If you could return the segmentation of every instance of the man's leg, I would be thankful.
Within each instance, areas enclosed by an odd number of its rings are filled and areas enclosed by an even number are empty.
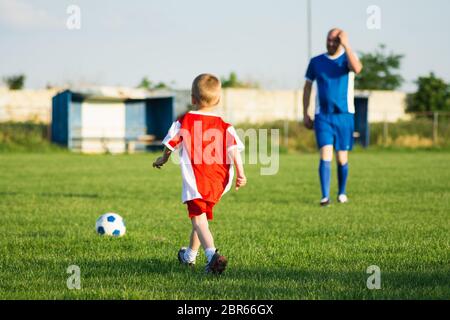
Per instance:
[[[329,201],[330,188],[331,172],[331,163],[333,155],[333,145],[324,145],[320,150],[320,157],[319,174],[321,186],[322,195],[322,199],[321,204],[326,205]]]
[[[331,177],[331,163],[333,156],[334,133],[334,129],[331,120],[330,116],[318,114],[315,119],[315,123],[314,126],[317,144],[320,150],[320,156],[319,175],[321,187],[322,195],[322,199],[320,203],[323,207],[329,204],[330,181]]]
[[[348,173],[349,169],[348,162],[348,152],[352,150],[353,144],[354,120],[354,116],[351,114],[343,114],[334,117],[336,132],[336,140],[335,147],[337,151],[337,160],[338,182],[338,202],[343,203],[348,201],[346,194],[346,189]]]
[[[342,196],[346,196],[346,187],[349,168],[348,165],[348,151],[337,151],[338,183],[338,197],[342,198],[343,201],[340,200],[340,202],[346,202],[346,197],[340,197]]]

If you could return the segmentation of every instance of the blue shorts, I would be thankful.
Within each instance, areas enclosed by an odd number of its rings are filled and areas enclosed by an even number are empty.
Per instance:
[[[314,126],[317,144],[319,149],[327,145],[333,145],[336,151],[350,151],[353,147],[354,115],[350,113],[335,113],[333,114],[319,114],[315,116]]]

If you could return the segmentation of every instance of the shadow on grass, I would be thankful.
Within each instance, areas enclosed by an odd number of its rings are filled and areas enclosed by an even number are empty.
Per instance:
[[[107,260],[101,260],[85,261],[79,265],[85,270],[87,276],[99,277],[101,275],[116,276],[137,275],[159,274],[161,275],[177,273],[178,272],[182,273],[188,268],[185,268],[176,261],[168,261],[150,258],[146,259],[113,259]]]
[[[58,197],[77,198],[99,198],[99,196],[98,194],[80,193],[51,193],[47,192],[45,193],[41,193],[37,194],[40,196],[47,197],[53,197],[60,198]]]
[[[444,268],[430,271],[381,271],[381,290],[370,290],[365,286],[369,274],[352,270],[320,270],[296,268],[295,266],[261,268],[255,267],[230,266],[222,276],[204,275],[204,263],[199,262],[193,269],[179,264],[175,257],[166,259],[113,257],[100,259],[91,258],[70,262],[79,265],[84,288],[91,291],[80,292],[80,296],[95,298],[107,293],[112,298],[123,298],[125,293],[129,292],[135,298],[139,299],[149,297],[195,299],[448,299],[450,292],[448,285],[448,274]],[[29,267],[42,276],[38,282],[41,288],[48,285],[65,290],[67,262],[42,259],[34,259],[26,263],[25,270],[29,273]],[[21,291],[20,282],[14,282],[4,287],[9,293]],[[21,277],[16,266],[8,266],[5,271],[15,277]]]
[[[21,193],[16,192],[12,192],[2,191],[1,193],[0,191],[0,196],[15,196]]]
[[[52,192],[42,192],[44,193],[39,193],[35,194],[38,196],[47,197],[62,198],[60,197],[73,198],[97,198],[101,197],[97,194],[91,193],[72,193]],[[32,193],[21,192],[11,191],[0,191],[0,196],[7,196],[28,195],[32,195]]]
[[[346,298],[369,298],[373,297],[382,298],[449,299],[450,291],[448,286],[449,276],[444,270],[418,272],[412,271],[398,272],[382,271],[382,290],[367,290],[366,282],[369,275],[365,272],[326,270],[310,270],[290,268],[262,268],[240,267],[231,265],[222,276],[204,275],[204,264],[199,261],[195,267],[187,267],[179,264],[174,257],[173,261],[150,258],[146,259],[112,259],[108,261],[86,261],[81,268],[85,270],[84,276],[98,278],[103,276],[127,278],[126,277],[157,275],[169,277],[175,281],[182,280],[182,284],[190,290],[200,294],[210,286],[212,280],[214,285],[210,290],[217,291],[215,296],[220,296],[221,291],[227,297],[240,297],[244,296],[250,298],[291,297],[295,299],[301,297],[312,297],[321,298],[342,296]]]

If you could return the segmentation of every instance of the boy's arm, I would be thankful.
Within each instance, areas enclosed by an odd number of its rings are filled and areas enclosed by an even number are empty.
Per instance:
[[[236,181],[236,190],[246,185],[247,181],[244,170],[241,154],[238,149],[239,148],[232,148],[230,151],[230,156],[233,161],[234,164],[236,169],[236,176],[237,174]]]
[[[163,151],[163,155],[155,160],[153,164],[153,167],[156,168],[161,169],[161,168],[168,160],[169,159],[172,152],[171,150],[166,147],[165,147]]]

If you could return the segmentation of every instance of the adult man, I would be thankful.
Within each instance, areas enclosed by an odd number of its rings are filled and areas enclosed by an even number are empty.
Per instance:
[[[347,202],[346,187],[348,172],[348,151],[352,150],[353,142],[354,118],[354,103],[353,99],[354,75],[360,73],[362,69],[362,65],[350,46],[347,34],[342,29],[334,28],[327,34],[327,53],[315,57],[310,61],[306,75],[306,82],[304,88],[303,102],[304,108],[304,125],[310,129],[315,129],[317,144],[320,151],[320,159],[319,172],[322,194],[321,206],[327,206],[330,202],[330,194],[331,163],[333,155],[333,147],[336,151],[338,170],[338,183],[339,187],[338,202],[343,203]],[[317,84],[317,97],[314,123],[308,114],[312,85],[315,80]]]

